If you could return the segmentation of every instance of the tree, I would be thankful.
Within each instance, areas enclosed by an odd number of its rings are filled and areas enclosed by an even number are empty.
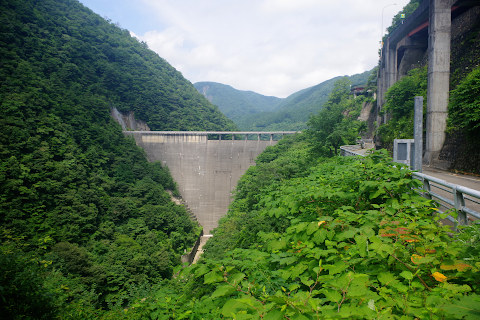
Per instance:
[[[350,94],[350,82],[346,76],[336,82],[327,102],[319,113],[311,117],[308,123],[309,128],[307,132],[311,137],[312,146],[315,152],[321,155],[325,155],[332,156],[338,154],[338,150],[341,145],[354,143],[362,126],[361,122],[356,119],[358,116],[361,105],[364,100],[361,98],[354,99]]]

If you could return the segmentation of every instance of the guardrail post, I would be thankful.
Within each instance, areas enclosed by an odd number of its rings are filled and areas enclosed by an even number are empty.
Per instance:
[[[463,210],[465,206],[465,200],[462,192],[458,191],[455,185],[453,188],[454,204],[454,206],[458,213],[457,221],[455,224],[455,228],[459,225],[468,225],[468,221],[466,212]]]
[[[431,190],[430,181],[424,178],[422,178],[423,186],[424,191],[425,189],[424,195],[427,199],[432,200],[432,197],[430,193]]]

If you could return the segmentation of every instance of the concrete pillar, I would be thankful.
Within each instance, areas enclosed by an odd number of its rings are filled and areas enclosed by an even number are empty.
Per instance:
[[[417,172],[422,172],[422,164],[423,142],[423,96],[416,96],[414,102],[415,100],[414,107],[414,141],[415,139],[414,146],[414,162],[411,170],[419,171]]]
[[[386,73],[387,87],[386,89],[390,88],[393,84],[395,84],[397,77],[397,53],[396,48],[392,48],[390,45],[390,40],[391,39],[387,38],[386,47]]]
[[[451,0],[429,0],[429,19],[428,68],[427,104],[426,139],[426,150],[424,158],[424,163],[429,165],[436,160],[443,146],[445,135],[447,112],[449,93],[450,59],[451,25]]]
[[[377,120],[376,118],[377,124],[377,128],[383,123],[383,119],[380,115],[384,102],[384,98],[387,88],[386,65],[386,46],[382,47],[382,52],[380,64],[378,73],[377,84]]]
[[[384,65],[385,63],[383,70],[381,70],[382,81],[380,102],[380,106],[383,106],[385,99],[385,94],[388,89],[397,81],[397,51],[395,47],[391,47],[390,42],[390,38],[387,38],[383,53]],[[381,119],[382,124],[388,122],[388,115],[384,113],[383,119]]]
[[[381,124],[381,118],[379,114],[382,109],[383,103],[383,80],[384,82],[383,71],[382,62],[380,62],[380,66],[378,71],[377,80],[377,120],[376,118],[377,125],[377,129]]]

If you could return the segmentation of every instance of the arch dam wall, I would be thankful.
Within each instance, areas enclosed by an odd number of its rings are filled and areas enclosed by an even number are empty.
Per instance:
[[[251,165],[255,165],[255,158],[269,146],[273,145],[286,134],[291,134],[295,132],[196,132],[124,131],[125,135],[134,137],[137,145],[144,149],[149,161],[160,161],[163,165],[168,167],[173,178],[177,184],[179,191],[187,205],[194,213],[199,223],[204,229],[204,234],[208,235],[218,224],[219,219],[226,214],[232,198],[232,193],[239,179]]]

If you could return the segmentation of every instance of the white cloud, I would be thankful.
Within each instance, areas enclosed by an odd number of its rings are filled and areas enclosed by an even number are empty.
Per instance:
[[[157,17],[163,29],[149,31],[136,37],[146,42],[155,51],[183,73],[186,78],[193,82],[202,81],[212,81],[221,82],[243,90],[250,90],[269,95],[284,96],[337,76],[362,72],[376,65],[381,32],[382,8],[392,2],[388,0],[343,0],[339,1],[313,0],[232,0],[228,1],[214,0],[141,0]],[[384,8],[384,27],[390,24],[391,17],[403,7],[399,5]],[[396,1],[404,5],[408,0]]]

